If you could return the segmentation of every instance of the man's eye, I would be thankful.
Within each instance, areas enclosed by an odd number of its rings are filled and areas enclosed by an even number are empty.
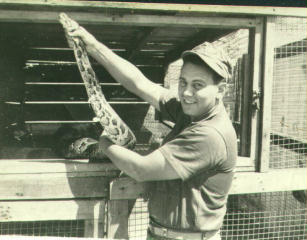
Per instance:
[[[180,80],[179,83],[181,87],[185,87],[186,86],[186,82],[184,80]]]
[[[205,87],[204,84],[199,83],[195,83],[194,82],[193,87],[198,90],[204,87]]]

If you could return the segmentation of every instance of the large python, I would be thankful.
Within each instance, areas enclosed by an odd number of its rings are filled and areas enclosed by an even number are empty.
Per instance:
[[[107,102],[95,73],[90,63],[86,49],[85,45],[80,38],[73,37],[69,36],[68,32],[75,30],[79,27],[79,24],[75,21],[68,17],[64,12],[59,15],[59,21],[63,26],[68,43],[68,44],[73,50],[80,73],[86,88],[87,93],[89,102],[96,116],[93,120],[100,123],[103,128],[102,135],[106,135],[113,143],[123,146],[130,149],[134,148],[136,141],[135,136],[131,130],[117,114]],[[88,144],[89,141],[92,141],[88,138],[82,138],[81,140],[77,140],[80,148],[82,144]],[[73,143],[71,146],[71,150],[78,153],[78,148],[77,150]]]

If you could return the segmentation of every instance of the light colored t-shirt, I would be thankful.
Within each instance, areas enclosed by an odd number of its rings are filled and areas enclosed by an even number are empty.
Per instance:
[[[227,198],[233,177],[233,171],[235,166],[237,155],[237,143],[235,131],[223,105],[219,104],[200,120],[196,122],[192,122],[189,117],[183,113],[180,102],[175,97],[169,96],[163,96],[160,101],[160,108],[162,116],[175,123],[174,127],[164,140],[162,146],[158,149],[179,175],[181,179],[176,180],[160,181],[152,182],[150,187],[149,198],[149,212],[151,221],[166,228],[191,231],[195,232],[217,230],[222,226],[223,219],[226,212],[226,206]]]

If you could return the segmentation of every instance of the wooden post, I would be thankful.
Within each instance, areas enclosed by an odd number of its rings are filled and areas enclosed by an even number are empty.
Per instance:
[[[259,24],[250,32],[249,43],[249,52],[251,53],[252,59],[251,63],[252,77],[253,82],[252,85],[252,91],[259,93],[261,76],[261,70],[262,58],[261,56],[263,44],[263,18],[259,18]],[[251,123],[251,139],[250,146],[251,144],[250,152],[250,156],[253,162],[257,164],[259,160],[259,110],[249,112],[252,114]]]
[[[274,17],[266,17],[265,26],[264,38],[263,59],[263,68],[262,91],[262,108],[261,117],[262,129],[260,138],[261,140],[260,154],[261,154],[259,165],[260,172],[264,172],[268,171],[269,167],[270,147],[270,139],[271,117],[272,95],[273,74],[274,62],[274,30],[275,26]]]
[[[85,222],[85,228],[84,237],[99,238],[103,238],[104,236],[104,227],[105,205],[105,201],[101,201],[95,202],[97,201],[92,201],[93,215],[91,219],[86,219]]]
[[[108,203],[108,227],[107,236],[108,238],[117,239],[128,239],[128,220],[129,216],[128,211],[129,203],[128,205],[128,200],[109,200]]]
[[[241,156],[246,156],[246,157],[250,156],[250,149],[251,145],[250,144],[251,128],[250,123],[251,125],[251,116],[250,112],[251,105],[250,107],[251,101],[251,87],[250,64],[250,59],[248,54],[244,54],[242,60],[242,91],[243,89],[242,96],[241,121],[241,140],[240,142]]]

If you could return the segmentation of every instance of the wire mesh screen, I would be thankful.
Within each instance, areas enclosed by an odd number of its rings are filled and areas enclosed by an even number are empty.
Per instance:
[[[293,192],[280,192],[262,193],[238,195],[229,195],[228,208],[221,231],[222,240],[268,239],[267,240],[275,239],[284,240],[300,240],[307,239],[307,219],[306,196],[304,191],[297,191]],[[140,199],[138,199],[129,219],[129,239],[146,239],[148,222],[147,203]]]
[[[149,223],[149,215],[147,209],[147,202],[142,199],[137,199],[130,215],[128,223],[128,229],[129,239],[131,240],[135,240],[146,239],[148,223]]]
[[[84,237],[84,229],[85,229],[83,220],[70,220],[68,221],[48,221],[14,222],[0,222],[0,235],[13,235],[34,236],[46,236],[69,237]]]
[[[307,23],[306,18],[282,17],[275,17],[275,38],[273,79],[272,98],[271,147],[270,148],[270,168],[283,168],[306,167],[307,154],[307,87],[306,64],[307,56],[306,52],[307,40]]]
[[[228,206],[228,210],[224,220],[224,224],[222,230],[222,235],[223,239],[239,240],[240,239],[282,239],[286,240],[293,239],[306,239],[307,235],[307,218],[306,199],[303,191],[296,194],[292,192],[274,192],[270,193],[263,193],[240,195],[233,195],[229,197]]]

